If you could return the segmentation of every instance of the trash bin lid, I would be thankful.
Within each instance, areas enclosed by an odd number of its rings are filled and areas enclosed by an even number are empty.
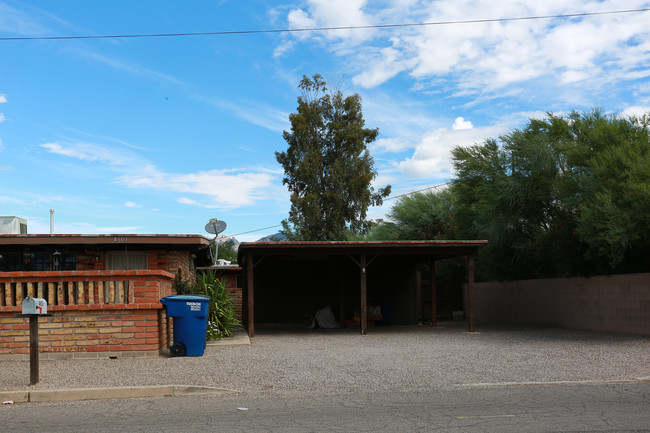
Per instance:
[[[172,301],[183,302],[188,301],[209,302],[210,297],[206,295],[171,295],[161,299],[161,301],[165,300],[166,301]]]

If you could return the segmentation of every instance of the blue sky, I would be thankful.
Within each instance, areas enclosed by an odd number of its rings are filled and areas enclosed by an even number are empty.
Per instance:
[[[366,126],[380,128],[379,139],[370,147],[378,174],[376,186],[393,185],[393,196],[446,182],[452,177],[448,151],[454,146],[472,144],[522,126],[529,117],[600,107],[608,112],[629,115],[650,112],[650,11],[585,17],[328,31],[118,39],[0,40],[0,214],[27,218],[30,233],[49,233],[49,209],[55,209],[55,233],[203,233],[206,222],[215,217],[228,222],[226,233],[248,242],[278,231],[277,227],[246,233],[279,224],[288,214],[289,200],[274,153],[287,148],[281,132],[289,128],[288,115],[296,110],[297,84],[303,75],[321,74],[335,88],[362,96]],[[541,16],[650,8],[650,2],[629,0],[569,2],[554,0],[540,2],[488,0],[316,0],[294,1],[250,0],[155,1],[107,0],[26,1],[0,0],[0,37],[84,36],[208,32],[378,25]],[[383,207],[370,209],[371,218],[382,217],[394,201],[388,200]]]

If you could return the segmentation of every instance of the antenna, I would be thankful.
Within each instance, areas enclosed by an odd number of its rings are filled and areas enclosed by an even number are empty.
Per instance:
[[[213,256],[210,244],[208,249],[212,260],[212,266],[215,266],[218,255],[218,243],[216,242],[218,235],[226,229],[227,225],[225,221],[221,221],[216,218],[211,218],[205,227],[206,232],[216,235],[212,241],[215,245],[215,251]]]

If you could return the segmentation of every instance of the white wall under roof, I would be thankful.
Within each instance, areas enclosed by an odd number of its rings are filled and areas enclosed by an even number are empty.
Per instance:
[[[27,221],[24,219],[12,216],[0,216],[0,234],[27,234]]]

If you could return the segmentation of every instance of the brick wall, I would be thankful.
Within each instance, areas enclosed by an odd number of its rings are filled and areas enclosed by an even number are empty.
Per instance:
[[[101,251],[85,251],[77,253],[77,270],[103,270],[106,268],[105,259],[105,252]]]
[[[163,250],[145,250],[148,258],[148,269],[159,269],[176,274],[179,269],[186,275],[193,275],[193,270],[191,264],[191,254],[187,251],[173,251],[161,249]],[[77,270],[102,270],[106,269],[106,253],[103,251],[86,251],[77,253]]]
[[[505,283],[475,283],[475,315],[477,325],[493,323],[558,326],[572,328],[646,335],[650,335],[650,273],[576,278],[514,281]]]
[[[113,310],[89,311],[61,311],[52,316],[39,319],[39,349],[42,359],[57,357],[98,357],[100,353],[104,356],[140,356],[148,354],[157,354],[164,343],[159,327],[161,310],[132,310],[117,309]],[[1,318],[0,323],[0,355],[29,355],[29,318]],[[68,356],[47,356],[56,354]]]
[[[65,357],[82,358],[93,357],[158,355],[159,351],[168,345],[171,338],[170,321],[159,299],[172,293],[173,274],[159,270],[140,270],[136,271],[76,271],[54,272],[20,272],[0,273],[0,359],[27,359],[29,355],[29,318],[18,317],[22,310],[22,299],[26,296],[48,297],[48,312],[53,316],[39,318],[39,348],[45,359],[49,357]]]
[[[216,273],[217,278],[225,282],[228,294],[230,295],[233,301],[233,305],[236,312],[236,318],[242,322],[242,313],[243,303],[242,288],[238,286],[237,279],[241,272],[241,267],[233,267],[226,270],[217,270]]]

